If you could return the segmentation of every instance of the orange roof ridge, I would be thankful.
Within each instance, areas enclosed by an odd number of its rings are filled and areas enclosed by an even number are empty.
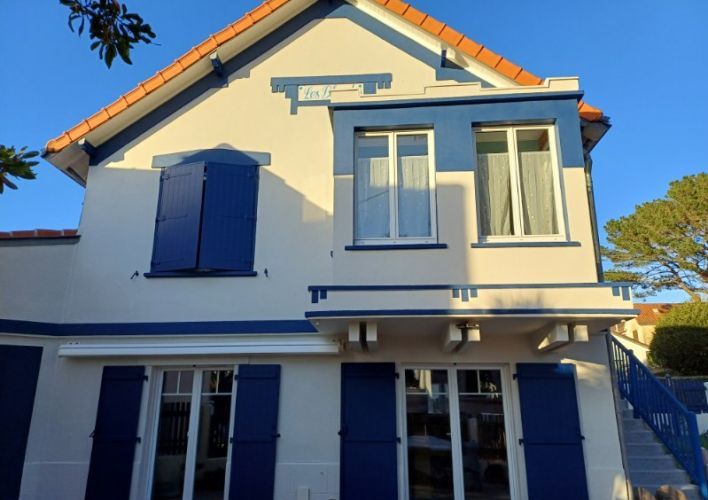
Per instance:
[[[236,37],[290,1],[291,0],[266,0],[260,5],[220,31],[210,36],[204,41],[176,59],[173,63],[159,71],[113,102],[46,144],[45,149],[46,153],[55,153],[86,136],[90,132],[164,85],[201,59],[212,53],[215,49]],[[420,11],[411,5],[401,0],[375,0],[381,5],[391,12],[432,34],[451,46],[456,48],[520,85],[540,85],[544,80],[462,34],[451,27]],[[603,117],[602,111],[580,100],[578,107],[580,116],[587,121],[600,121]]]

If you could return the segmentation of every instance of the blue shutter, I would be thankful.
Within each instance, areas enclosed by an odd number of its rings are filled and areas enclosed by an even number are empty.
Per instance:
[[[19,496],[27,442],[33,409],[42,351],[41,347],[2,345],[0,349],[0,499],[17,499]]]
[[[571,498],[579,500],[588,498],[587,484],[574,375],[573,364],[517,364],[517,376],[519,387],[524,449],[529,500],[544,500],[554,498]]]
[[[197,261],[202,204],[202,196],[204,180],[204,163],[196,163],[167,168],[162,173],[151,270],[155,272],[193,269],[197,267]]]
[[[209,163],[207,167],[207,177],[205,189],[199,267],[205,269],[248,271],[253,269],[256,223],[258,184],[258,166],[239,166]]]
[[[342,367],[340,473],[340,492],[342,500],[389,500],[398,498],[396,412],[395,367],[394,363],[343,363]]]
[[[235,410],[229,498],[233,500],[273,500],[276,454],[276,443],[278,435],[278,416],[280,381],[280,365],[239,365]]]
[[[131,482],[136,444],[138,440],[137,433],[143,387],[145,383],[145,370],[143,366],[106,366],[103,370],[95,427],[92,434],[93,440],[85,499],[90,500],[127,500],[130,495]]]

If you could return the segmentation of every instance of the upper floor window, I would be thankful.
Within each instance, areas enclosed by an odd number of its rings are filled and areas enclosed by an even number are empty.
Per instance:
[[[399,132],[370,132],[359,134],[356,139],[355,194],[355,239],[357,243],[430,243],[436,241],[435,173],[433,157],[432,131],[403,131]]]
[[[477,158],[477,189],[480,236],[488,240],[509,238],[550,239],[559,239],[563,238],[562,210],[554,128],[550,126],[520,126],[499,128],[482,128],[475,131]]]
[[[165,168],[161,176],[151,271],[155,273],[196,272],[213,272],[252,273],[254,256],[258,184],[258,167],[199,162]]]

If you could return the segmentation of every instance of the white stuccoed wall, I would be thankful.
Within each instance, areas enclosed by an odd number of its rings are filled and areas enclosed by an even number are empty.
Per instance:
[[[604,341],[603,337],[593,337],[587,345],[576,344],[560,352],[543,355],[535,351],[532,335],[510,335],[483,336],[481,344],[472,346],[464,353],[448,355],[442,352],[440,335],[427,335],[412,342],[403,330],[381,338],[381,349],[374,353],[346,352],[340,356],[306,357],[284,357],[266,356],[110,359],[78,360],[55,357],[59,341],[41,341],[45,348],[37,394],[37,405],[33,419],[27,451],[22,493],[23,500],[37,500],[49,498],[81,498],[84,492],[91,446],[89,435],[93,429],[102,368],[106,364],[143,364],[149,366],[208,364],[224,366],[247,363],[276,363],[282,365],[282,372],[276,476],[276,500],[294,499],[298,487],[309,487],[312,500],[338,498],[339,482],[340,362],[396,361],[400,371],[407,365],[438,365],[445,364],[498,366],[508,375],[513,373],[517,362],[567,362],[576,364],[578,396],[590,498],[594,500],[626,499],[626,492],[618,441]],[[508,436],[512,465],[519,473],[514,485],[518,500],[525,498],[525,486],[523,450],[517,443],[522,434],[516,383],[508,377],[510,417],[515,436]],[[136,447],[137,470],[146,472],[145,453],[150,441],[148,437]],[[135,498],[141,498],[145,477],[140,473],[134,483]],[[141,421],[146,418],[144,407]]]

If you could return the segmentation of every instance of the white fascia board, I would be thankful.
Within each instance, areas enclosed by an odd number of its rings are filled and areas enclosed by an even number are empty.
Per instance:
[[[147,343],[129,342],[115,343],[93,342],[75,342],[63,344],[59,347],[58,356],[70,358],[153,356],[196,356],[211,355],[270,354],[302,355],[325,354],[338,354],[341,350],[341,342],[331,337],[299,336],[275,336],[268,338],[259,338],[255,336],[250,336],[209,342],[165,342]]]

